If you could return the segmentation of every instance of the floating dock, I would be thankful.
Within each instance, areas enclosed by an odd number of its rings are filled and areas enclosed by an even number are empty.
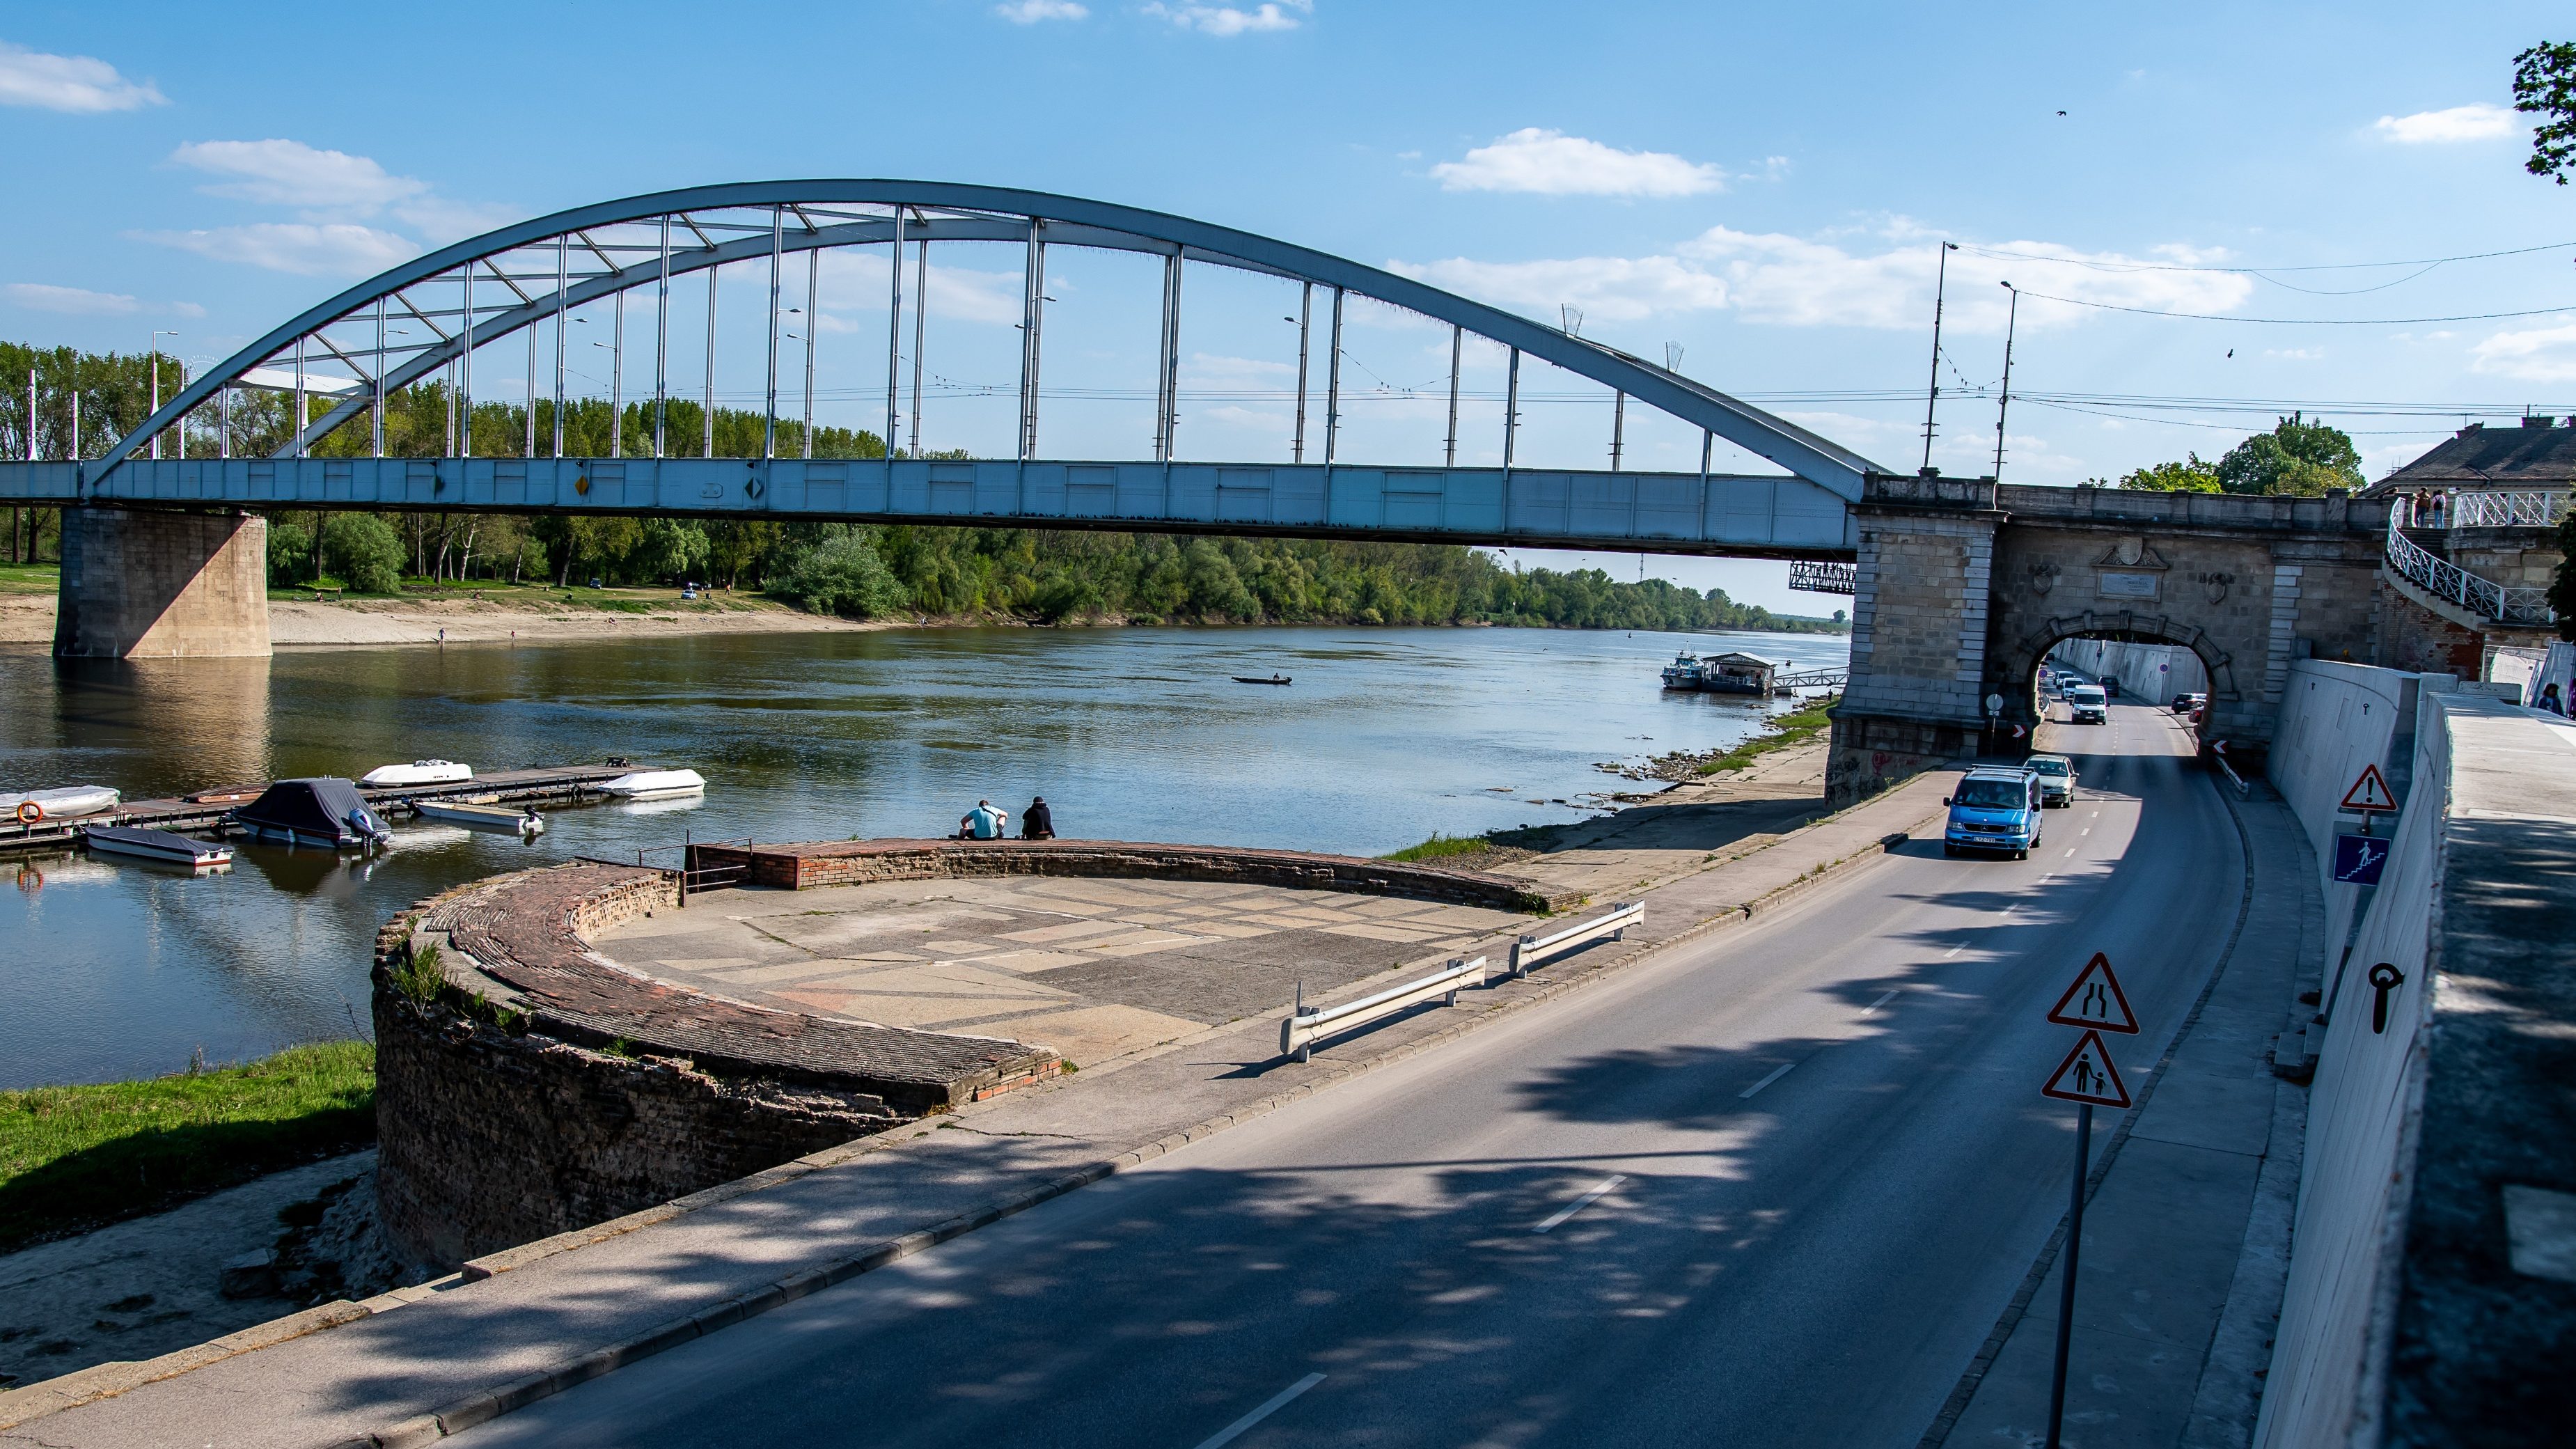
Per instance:
[[[472,779],[429,785],[358,788],[366,803],[391,820],[417,815],[415,802],[535,805],[608,801],[599,786],[646,768],[631,764],[612,765],[543,767],[481,774]],[[115,809],[88,816],[24,824],[0,821],[0,855],[28,849],[55,849],[79,845],[83,826],[104,825],[189,833],[218,833],[227,812],[259,796],[265,786],[237,786],[208,789],[177,798],[128,800]]]

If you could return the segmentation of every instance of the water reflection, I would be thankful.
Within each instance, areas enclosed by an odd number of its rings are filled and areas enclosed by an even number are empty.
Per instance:
[[[231,874],[193,879],[71,858],[12,865],[20,889],[0,895],[0,1087],[173,1071],[201,1044],[212,1060],[238,1059],[296,1039],[348,1034],[363,1013],[367,956],[377,926],[399,906],[487,873],[576,856],[621,859],[689,837],[773,840],[943,834],[978,797],[1018,810],[1042,792],[1066,837],[1223,841],[1375,855],[1427,836],[1579,818],[1620,782],[1594,765],[1732,743],[1760,727],[1762,702],[1660,691],[1656,672],[1678,647],[1710,648],[1709,638],[1510,630],[1037,630],[1001,629],[293,652],[262,660],[55,663],[36,650],[0,651],[0,785],[114,784],[134,798],[438,756],[493,769],[629,758],[698,768],[711,785],[706,798],[558,809],[535,841],[441,825],[402,825],[391,849],[367,858],[243,844]],[[1715,643],[1813,668],[1841,665],[1841,638],[1738,635]],[[1277,672],[1297,679],[1287,690],[1231,682]]]

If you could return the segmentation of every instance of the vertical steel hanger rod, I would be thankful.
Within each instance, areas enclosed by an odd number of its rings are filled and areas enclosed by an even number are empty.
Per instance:
[[[1453,324],[1452,354],[1450,364],[1446,446],[1443,466],[1456,467],[1460,389],[1460,377],[1463,343],[1463,326]]]
[[[621,288],[616,292],[614,300],[612,344],[612,391],[610,417],[610,455],[612,459],[622,457],[622,436],[623,430],[622,399],[623,326],[625,289]]]
[[[1503,468],[1507,473],[1514,465],[1518,409],[1518,385],[1521,355],[1519,349],[1511,348],[1508,360],[1505,419],[1505,434],[1503,442]]]
[[[890,254],[888,360],[886,379],[885,431],[881,440],[888,460],[895,458],[898,437],[902,308],[902,261],[905,239],[905,210],[899,205],[893,208],[893,227]],[[1022,431],[1025,437],[1026,391],[1026,344],[1024,336]],[[1024,443],[1019,456],[1027,456]]]
[[[1344,311],[1344,290],[1336,285],[1332,294],[1328,349],[1328,379],[1326,409],[1324,463],[1329,468],[1336,462],[1339,414],[1338,405],[1342,350],[1341,346]]]
[[[385,399],[384,394],[387,303],[386,298],[378,297],[375,322],[375,376],[372,382],[373,397],[372,402],[373,426],[372,456],[382,459],[385,455]]]
[[[557,240],[558,262],[554,333],[554,386],[552,438],[552,456],[560,459],[563,455],[565,437],[567,320],[568,294],[568,235],[558,235]]]
[[[706,269],[708,290],[703,413],[703,457],[714,457],[715,419],[715,376],[718,306],[718,284],[720,266],[711,263]]]
[[[769,272],[764,432],[761,457],[765,460],[775,457],[778,358],[783,252],[783,208],[773,206],[772,247]]]
[[[1313,282],[1302,283],[1300,312],[1297,320],[1299,329],[1296,402],[1292,446],[1292,462],[1302,464],[1305,445],[1308,385],[1310,325]]]
[[[670,217],[666,214],[660,218],[660,247],[656,318],[656,353],[653,457],[659,459],[666,456],[669,297],[670,285]]]
[[[819,263],[821,247],[809,248],[808,284],[805,300],[804,398],[802,458],[811,459],[814,454],[814,413],[816,352],[819,318]]]
[[[912,457],[921,457],[923,445],[922,398],[926,340],[927,253],[929,241],[926,235],[917,246],[915,305],[913,310],[914,344],[910,420]]]

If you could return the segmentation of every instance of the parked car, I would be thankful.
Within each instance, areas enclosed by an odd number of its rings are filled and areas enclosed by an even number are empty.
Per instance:
[[[2034,754],[2026,759],[2025,766],[2038,777],[2043,807],[2049,806],[2066,807],[2074,802],[2077,773],[2070,759],[2062,755],[2048,754]]]
[[[1975,851],[2010,854],[2017,859],[2026,858],[2041,842],[2042,787],[2035,771],[2020,767],[1979,766],[1968,770],[1945,802],[1950,811],[1944,838],[1945,856]]]
[[[2106,690],[2100,685],[2072,685],[2066,692],[2072,724],[2108,724]]]

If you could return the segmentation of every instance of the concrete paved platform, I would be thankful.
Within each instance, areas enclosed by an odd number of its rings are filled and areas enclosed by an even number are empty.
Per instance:
[[[1031,877],[895,881],[797,892],[745,890],[696,897],[688,910],[635,918],[594,938],[600,952],[638,972],[752,1004],[900,1027],[1001,1037],[1052,1047],[1080,1066],[1094,1065],[1270,1009],[1303,988],[1311,998],[1401,965],[1484,951],[1499,957],[1534,918],[1505,911],[1372,895],[1184,881]]]

